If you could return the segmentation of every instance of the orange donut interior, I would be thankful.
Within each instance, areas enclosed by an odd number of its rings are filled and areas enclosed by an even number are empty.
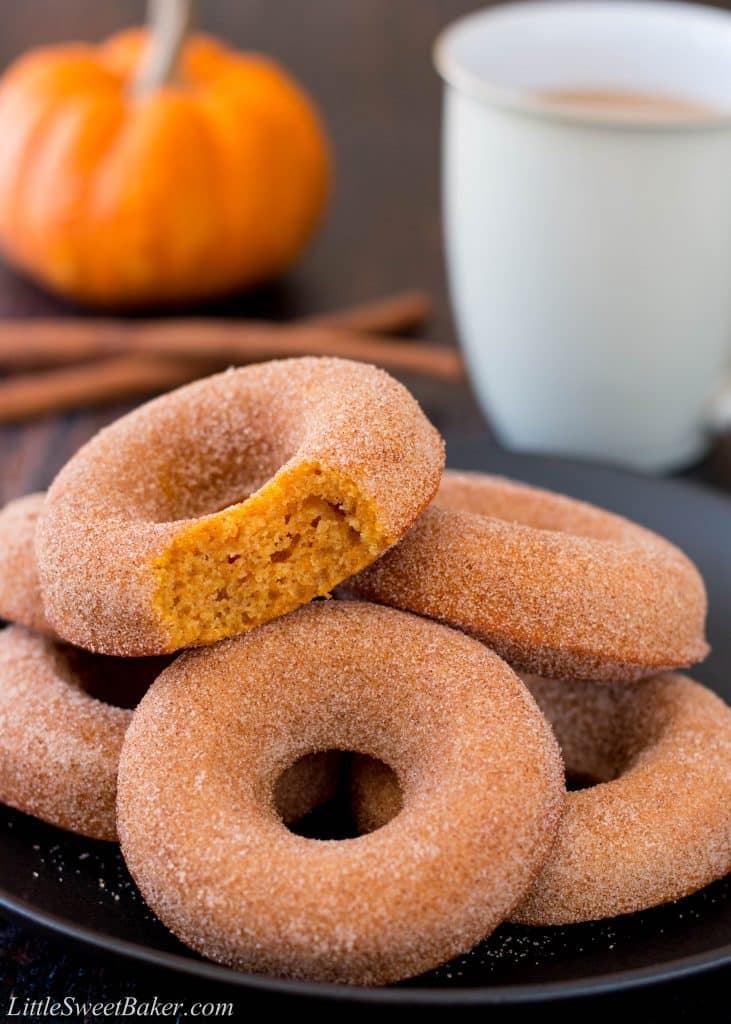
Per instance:
[[[175,647],[211,642],[239,633],[285,613],[315,597],[325,595],[344,578],[361,570],[397,538],[388,535],[378,519],[374,504],[365,497],[354,483],[330,468],[307,462],[286,467],[245,501],[195,521],[178,533],[152,565],[155,579],[153,606]]]

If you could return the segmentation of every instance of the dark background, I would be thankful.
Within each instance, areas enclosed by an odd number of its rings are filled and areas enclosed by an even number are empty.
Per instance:
[[[430,290],[437,310],[425,335],[446,344],[454,344],[442,266],[439,199],[439,124],[440,84],[431,66],[430,49],[436,34],[452,19],[483,4],[453,0],[200,0],[199,24],[239,48],[261,50],[279,58],[313,94],[325,115],[335,150],[337,174],[335,195],[324,229],[300,266],[286,279],[253,296],[208,310],[213,315],[264,315],[279,318],[336,307],[415,285]],[[71,993],[82,999],[114,999],[129,993],[200,998],[175,979],[145,975],[123,963],[96,962],[87,952],[61,947],[0,919],[0,1013],[5,1013],[11,991],[26,999]],[[142,0],[24,0],[3,6],[0,15],[0,66],[4,68],[17,54],[34,45],[70,39],[96,39],[142,19]],[[0,501],[46,486],[62,463],[95,431],[125,410],[117,406],[0,429]],[[632,1011],[650,1021],[688,1016],[700,1000],[718,1000],[731,979],[731,971],[622,997],[604,997],[600,1009],[610,1012]],[[404,378],[447,438],[487,431],[467,387]],[[0,317],[78,314],[0,266]],[[707,460],[688,474],[731,491],[731,435],[718,440]],[[598,1004],[582,1002],[560,1011],[564,1017],[595,1011]],[[234,997],[240,1018],[255,1006],[240,992]]]

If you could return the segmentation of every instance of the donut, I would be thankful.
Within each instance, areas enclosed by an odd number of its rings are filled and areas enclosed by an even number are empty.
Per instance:
[[[247,971],[349,984],[383,984],[420,973],[471,947],[506,917],[539,872],[556,834],[564,801],[562,766],[551,730],[521,681],[492,651],[461,633],[404,612],[356,602],[319,602],[210,648],[183,653],[155,682],[138,707],[124,743],[119,770],[118,819],[123,855],[150,909],[184,942],[210,959]],[[333,749],[362,752],[389,764],[398,775],[404,795],[402,812],[382,830],[360,838],[332,841],[311,840],[288,831],[275,811],[273,793],[279,774],[305,753]]]
[[[450,624],[485,642],[517,669],[553,678],[628,681],[702,661],[708,651],[704,630],[707,601],[702,577],[687,557],[667,540],[621,517],[579,501],[490,475],[446,472],[436,500],[401,543],[345,585],[349,595],[415,612]]]
[[[131,710],[115,706],[94,697],[84,690],[77,659],[83,657],[46,636],[12,625],[0,632],[0,801],[58,827],[96,839],[111,840],[116,839],[115,808],[117,766],[122,741],[132,716]]]
[[[116,840],[116,787],[119,752],[135,706],[155,677],[172,661],[170,656],[129,659],[90,654],[17,625],[0,631],[0,801],[58,827],[96,839]],[[277,788],[276,805],[285,822],[294,823],[335,795],[340,778],[341,758],[334,751],[305,758],[282,775]]]
[[[34,539],[37,521],[44,498],[43,493],[32,493],[8,503],[0,512],[0,618],[48,634],[54,633],[44,611],[34,550]]]
[[[567,775],[599,784],[568,794],[566,813],[549,861],[528,896],[512,916],[515,922],[538,925],[562,924],[612,917],[662,904],[689,895],[731,871],[731,709],[715,694],[684,675],[669,673],[629,686],[611,687],[530,679],[530,688],[552,724],[564,754]]]
[[[246,631],[312,600],[370,562],[405,533],[436,493],[444,462],[443,442],[409,393],[388,375],[372,366],[334,358],[300,358],[243,367],[199,381],[147,403],[100,432],[67,463],[50,488],[37,526],[36,549],[46,611],[60,637],[93,651],[128,656],[157,654],[211,642]]]
[[[562,925],[612,917],[669,902],[692,893],[731,871],[731,708],[705,687],[682,675],[669,673],[628,685],[548,680],[529,676],[523,678],[556,733],[569,779],[590,787],[568,793],[565,814],[549,860],[527,896],[510,917],[514,923],[543,926]],[[399,810],[401,796],[395,775],[376,762],[362,758],[353,767],[353,809],[358,829],[369,832],[382,826]]]

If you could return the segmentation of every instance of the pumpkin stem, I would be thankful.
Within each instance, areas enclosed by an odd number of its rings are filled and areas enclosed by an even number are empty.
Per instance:
[[[150,37],[148,46],[134,83],[134,92],[138,95],[151,91],[172,82],[176,76],[179,56],[193,17],[194,0],[148,0],[148,16],[147,20]]]

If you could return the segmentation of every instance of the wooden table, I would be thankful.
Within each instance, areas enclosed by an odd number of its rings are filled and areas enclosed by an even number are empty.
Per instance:
[[[281,318],[347,304],[413,285],[427,287],[435,297],[436,312],[427,335],[454,345],[442,264],[438,162],[440,85],[430,63],[431,42],[445,23],[478,5],[470,0],[211,0],[201,3],[205,27],[239,47],[265,50],[282,60],[318,99],[329,125],[337,157],[337,189],[327,224],[303,263],[288,278],[251,297],[205,311],[213,315],[266,315]],[[127,992],[159,991],[162,981],[139,978],[133,969],[90,963],[89,956],[49,944],[10,924],[0,930],[0,961],[5,999],[11,990],[33,998],[72,992],[86,998],[116,998]],[[0,501],[47,486],[56,471],[81,443],[124,410],[117,406],[0,430]],[[98,39],[142,15],[142,0],[24,0],[4,16],[0,44],[1,66],[32,44],[79,38]],[[406,381],[447,437],[486,430],[467,387],[446,386],[415,378]],[[5,269],[0,269],[0,316],[69,315],[72,311]],[[690,474],[731,491],[731,434],[718,443],[708,460]],[[692,1006],[703,982],[689,982],[646,998],[647,1005],[670,1010]],[[635,1010],[646,1004],[643,996],[630,999]],[[604,1007],[623,1005],[621,1000],[603,1000]]]

